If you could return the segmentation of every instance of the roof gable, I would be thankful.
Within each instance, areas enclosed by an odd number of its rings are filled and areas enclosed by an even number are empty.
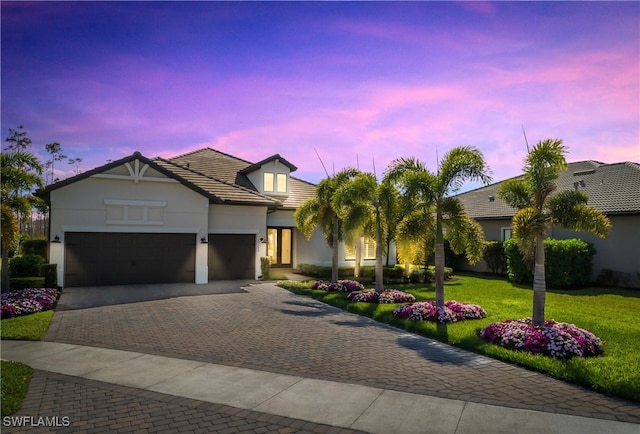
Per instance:
[[[265,159],[246,167],[239,172],[243,174],[248,174],[255,171],[260,170],[261,167],[266,164],[272,162],[280,163],[284,165],[288,168],[291,173],[297,170],[297,167],[282,157],[278,154],[275,154]]]

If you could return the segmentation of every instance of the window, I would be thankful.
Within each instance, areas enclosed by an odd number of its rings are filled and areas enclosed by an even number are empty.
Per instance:
[[[505,227],[501,228],[501,241],[505,241],[508,239],[512,238],[512,231],[511,227]]]
[[[270,172],[265,172],[263,180],[263,190],[266,192],[270,192],[287,193],[287,175],[283,173],[279,173],[275,174]]]
[[[273,192],[274,190],[274,174],[272,173],[265,172],[264,175],[263,188],[265,192]]]
[[[278,173],[277,176],[277,185],[276,183],[277,192],[279,192],[283,193],[287,192],[287,175],[282,173]]]
[[[362,260],[375,260],[375,250],[376,244],[374,239],[366,237],[358,241],[358,242],[362,243]],[[345,244],[345,260],[356,260],[355,250],[355,246],[349,246]]]

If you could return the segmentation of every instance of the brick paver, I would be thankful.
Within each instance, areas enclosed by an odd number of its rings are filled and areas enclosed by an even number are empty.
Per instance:
[[[289,292],[270,284],[253,285],[246,293],[196,296],[71,311],[56,312],[45,340],[125,350],[357,384],[394,390],[503,406],[640,423],[640,407],[637,403],[616,399],[521,368],[405,332]]]
[[[28,393],[19,412],[3,420],[2,433],[103,433],[107,432],[132,433],[174,433],[178,432],[199,433],[329,433],[354,434],[360,432],[252,411],[132,388],[49,372],[35,371]],[[23,415],[34,419],[23,419]]]

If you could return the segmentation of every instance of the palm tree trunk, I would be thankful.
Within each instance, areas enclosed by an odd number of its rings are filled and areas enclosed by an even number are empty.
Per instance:
[[[444,296],[444,269],[445,265],[444,244],[443,238],[442,217],[439,208],[436,212],[435,256],[434,260],[435,264],[435,282],[436,286],[435,291],[436,303],[436,307],[444,307],[445,303]]]
[[[359,277],[360,275],[361,268],[362,250],[362,241],[361,237],[358,237],[358,238],[355,245],[355,258],[354,273],[354,277]]]
[[[1,281],[1,285],[0,292],[4,293],[9,291],[10,287],[9,276],[8,251],[8,250],[2,246],[2,259]]]
[[[332,240],[332,276],[331,281],[336,284],[338,280],[338,249],[339,227],[339,223],[338,218],[334,218]]]
[[[536,238],[536,246],[534,271],[533,294],[533,306],[532,321],[534,326],[543,326],[545,318],[544,317],[546,290],[545,265],[544,239],[543,235],[538,235]]]
[[[376,249],[375,272],[375,289],[377,293],[382,293],[384,289],[383,280],[383,268],[382,257],[383,249],[382,230],[381,226],[379,212],[376,218]]]

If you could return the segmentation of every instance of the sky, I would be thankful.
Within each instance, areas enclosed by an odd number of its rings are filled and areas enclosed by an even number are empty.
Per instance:
[[[82,158],[81,164],[56,163],[56,178],[64,179],[77,171],[89,170],[139,151],[147,157],[170,157],[208,147],[254,162],[278,153],[299,168],[293,175],[314,183],[348,166],[380,175],[395,158],[416,157],[436,172],[439,159],[455,146],[475,146],[482,151],[496,182],[520,174],[527,149],[523,129],[530,145],[547,138],[561,138],[568,149],[567,161],[597,160],[606,163],[640,160],[640,2],[67,2],[1,2],[1,116],[3,148],[10,129],[23,125],[33,143],[32,151],[46,161],[45,143],[59,142],[68,158]],[[478,186],[470,182],[463,190]]]

